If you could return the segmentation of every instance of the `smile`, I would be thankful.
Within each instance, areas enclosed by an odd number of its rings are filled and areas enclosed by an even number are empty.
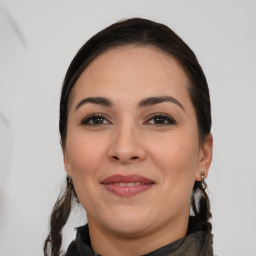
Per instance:
[[[151,188],[155,183],[155,182],[145,177],[138,175],[129,175],[125,176],[121,175],[115,175],[107,177],[101,183],[107,190],[119,196],[126,197],[132,196],[145,191]]]

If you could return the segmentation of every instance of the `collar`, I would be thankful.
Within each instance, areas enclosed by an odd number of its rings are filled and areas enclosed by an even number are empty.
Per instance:
[[[186,256],[213,256],[212,244],[212,240],[213,236],[209,230],[209,224],[198,220],[194,217],[190,216],[187,236],[164,246],[158,249],[143,256],[177,256],[181,255]],[[71,243],[69,247],[65,256],[101,256],[93,251],[91,244],[89,233],[89,228],[87,223],[86,225],[81,227],[77,228],[76,240]]]

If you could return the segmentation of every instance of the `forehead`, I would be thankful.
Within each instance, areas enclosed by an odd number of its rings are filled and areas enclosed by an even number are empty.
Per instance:
[[[72,91],[72,101],[80,98],[86,95],[89,96],[104,96],[109,97],[120,96],[124,99],[125,97],[130,99],[136,97],[145,96],[164,95],[168,93],[172,94],[172,96],[181,97],[188,93],[187,89],[189,82],[184,70],[175,58],[154,47],[148,46],[136,46],[131,46],[120,47],[108,50],[100,55],[85,69],[76,82]]]

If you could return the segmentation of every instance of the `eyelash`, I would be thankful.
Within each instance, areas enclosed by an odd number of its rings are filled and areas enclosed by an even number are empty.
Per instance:
[[[103,115],[99,113],[95,113],[93,114],[92,114],[81,121],[81,125],[93,126],[95,127],[103,125],[105,125],[104,123],[96,124],[92,124],[88,122],[98,119],[103,119],[107,120],[107,118]],[[162,113],[154,113],[156,114],[152,114],[146,122],[155,118],[160,118],[164,119],[164,122],[167,121],[169,122],[166,124],[152,124],[158,126],[162,126],[175,125],[176,123],[176,121],[172,118],[167,115],[166,115]]]
[[[154,113],[156,114],[152,114],[149,118],[147,122],[150,120],[154,119],[155,118],[161,118],[166,119],[164,120],[169,122],[166,124],[156,124],[154,125],[160,126],[175,125],[176,123],[176,121],[171,117],[165,114],[161,113]]]
[[[81,125],[96,126],[103,125],[105,124],[90,124],[89,122],[92,120],[94,120],[98,118],[105,119],[107,120],[107,118],[103,115],[99,113],[96,113],[92,114],[87,117],[81,121]]]

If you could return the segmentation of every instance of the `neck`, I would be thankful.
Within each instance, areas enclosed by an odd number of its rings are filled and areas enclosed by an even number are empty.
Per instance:
[[[118,234],[110,230],[102,228],[98,226],[92,221],[88,221],[91,243],[93,250],[98,253],[105,256],[119,255],[120,256],[126,256],[135,255],[133,256],[143,255],[151,252],[175,241],[186,236],[188,225],[188,216],[175,221],[175,225],[164,225],[157,230],[152,230],[148,232],[144,232],[143,234],[138,234],[126,236],[123,234]]]

